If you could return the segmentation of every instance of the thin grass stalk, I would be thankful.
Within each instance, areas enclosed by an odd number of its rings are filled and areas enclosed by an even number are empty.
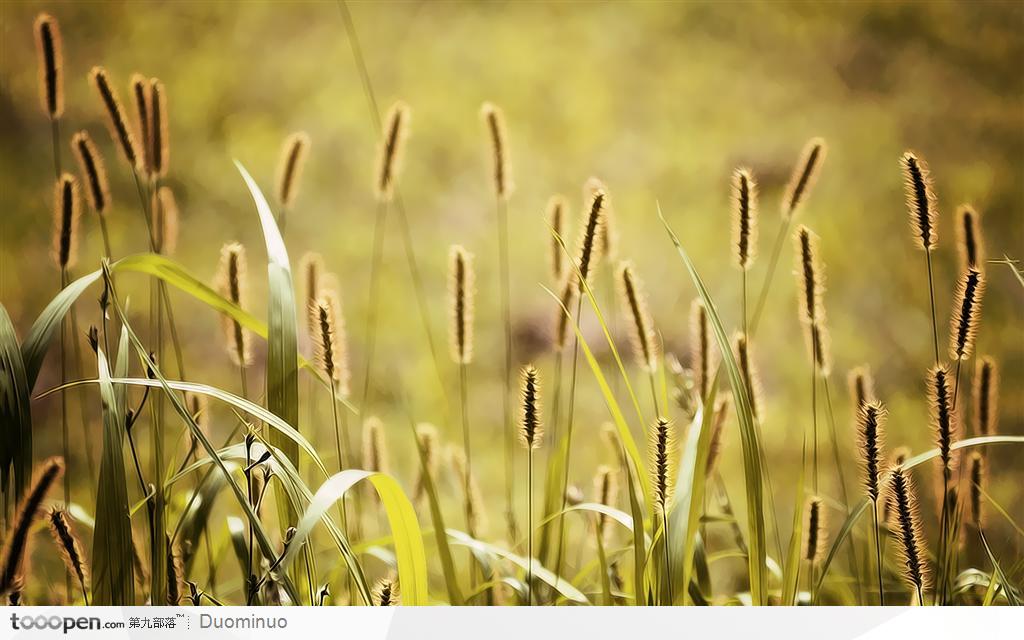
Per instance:
[[[389,206],[389,201],[378,201],[373,237],[373,251],[369,275],[368,306],[363,335],[366,341],[366,357],[364,368],[362,397],[360,405],[360,411],[365,414],[368,410],[372,373],[372,366],[375,355],[378,309],[379,311],[379,276],[382,265],[384,245],[384,236]]]
[[[577,333],[574,337],[573,355],[567,412],[567,423],[566,437],[568,445],[566,452],[565,466],[560,486],[561,503],[559,513],[557,529],[555,573],[559,577],[562,573],[562,565],[565,539],[564,535],[565,529],[564,514],[567,504],[566,490],[568,486],[574,419],[575,401],[579,354],[579,338]],[[575,313],[575,324],[579,327],[581,319],[583,294],[580,294],[577,299],[577,305]]]
[[[504,344],[504,387],[502,395],[503,418],[502,441],[504,457],[506,520],[510,539],[516,539],[518,535],[514,512],[513,465],[511,446],[512,432],[512,415],[509,396],[511,392],[512,362],[513,341],[510,305],[510,279],[508,235],[508,200],[499,195],[496,199],[497,225],[498,229],[500,306],[503,322]]]

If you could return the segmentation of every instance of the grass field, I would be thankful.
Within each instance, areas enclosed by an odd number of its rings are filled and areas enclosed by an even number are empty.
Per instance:
[[[1024,9],[1012,3],[277,3],[20,3],[0,6],[0,128],[7,143],[0,157],[0,466],[2,473],[0,592],[11,603],[626,605],[741,604],[1019,604],[1024,577],[1024,501],[1020,490],[1024,420],[1023,176],[1024,146]]]

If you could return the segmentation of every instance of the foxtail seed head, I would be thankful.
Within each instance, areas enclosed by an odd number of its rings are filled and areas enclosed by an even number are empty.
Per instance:
[[[975,435],[982,436],[995,435],[998,421],[999,375],[998,367],[994,359],[989,356],[984,356],[979,359],[975,372],[972,392],[974,408],[973,414]]]
[[[949,372],[944,365],[937,365],[928,371],[928,398],[932,424],[935,434],[937,446],[939,450],[939,461],[943,469],[950,471],[956,468],[957,457],[951,446],[959,439],[959,420],[958,413],[955,408]]]
[[[150,131],[148,143],[149,152],[148,156],[150,173],[155,178],[161,178],[166,175],[169,161],[169,129],[166,91],[162,82],[156,78],[150,78],[149,83],[149,121]]]
[[[350,376],[344,342],[344,327],[341,317],[341,307],[337,294],[331,291],[322,291],[310,309],[312,315],[310,324],[314,327],[315,361],[325,376],[334,382],[335,392],[343,396],[348,396]]]
[[[857,423],[858,445],[862,467],[862,480],[866,491],[871,500],[877,502],[880,492],[880,479],[882,468],[882,450],[884,446],[884,429],[887,412],[882,403],[876,401],[863,405],[859,410]]]
[[[920,520],[919,507],[912,480],[902,466],[897,466],[892,470],[889,485],[889,495],[892,507],[893,524],[899,543],[899,549],[903,560],[902,573],[906,582],[921,594],[929,589],[929,572],[927,564],[927,557]]]
[[[75,134],[72,139],[71,146],[78,162],[81,175],[87,185],[86,192],[87,198],[92,209],[98,214],[104,214],[109,206],[110,200],[110,192],[108,179],[103,159],[87,131],[83,130]]]
[[[238,243],[229,243],[222,246],[217,280],[220,293],[237,306],[244,309],[246,305],[247,261],[244,247]],[[237,366],[244,367],[251,363],[251,341],[248,331],[226,313],[222,318],[226,349],[231,360]]]
[[[69,574],[76,577],[84,588],[87,581],[88,570],[80,541],[71,524],[71,517],[65,509],[55,507],[49,511],[47,515],[49,530]]]
[[[410,114],[408,106],[400,100],[392,106],[387,114],[383,140],[378,151],[378,166],[376,187],[378,200],[382,202],[389,201],[393,198],[394,186],[401,168],[401,162],[409,124]]]
[[[378,581],[372,593],[373,597],[373,604],[378,607],[400,606],[399,585],[396,578],[389,576]]]
[[[980,316],[982,299],[985,288],[985,279],[981,272],[974,268],[970,268],[961,277],[957,286],[951,320],[950,341],[949,353],[952,360],[967,360],[973,352]]]
[[[564,242],[567,235],[566,221],[568,204],[562,195],[554,195],[548,200],[546,218],[551,230],[558,236],[551,235],[550,267],[553,280],[557,282],[563,281],[566,271],[566,257],[558,238]]]
[[[651,481],[655,510],[659,516],[668,512],[671,506],[674,484],[673,480],[676,443],[671,423],[665,418],[659,416],[649,433],[649,450]]]
[[[985,486],[986,476],[986,471],[985,458],[978,452],[976,451],[971,453],[969,459],[970,481],[970,518],[972,523],[978,528],[984,527],[984,510],[983,491]]]
[[[907,205],[910,215],[910,221],[916,245],[923,250],[930,251],[935,248],[937,241],[936,219],[937,215],[936,200],[927,164],[912,151],[906,151],[899,161],[903,170]]]
[[[786,187],[781,207],[783,219],[788,220],[793,218],[815,184],[826,155],[827,149],[823,138],[813,138],[805,144],[798,162]]]
[[[131,169],[136,170],[140,165],[140,155],[135,137],[128,124],[122,104],[110,83],[106,70],[102,67],[96,66],[90,71],[90,77],[100,96],[107,114],[108,128],[115,143],[120,146],[123,156]]]
[[[851,370],[848,375],[848,380],[849,392],[854,405],[855,414],[863,406],[875,400],[874,380],[869,366],[865,364],[857,367]]]
[[[71,174],[63,173],[55,185],[53,256],[58,268],[63,270],[74,266],[77,258],[77,230],[80,211],[79,193],[77,180]]]
[[[363,470],[387,474],[389,470],[387,449],[383,423],[377,416],[371,416],[363,423]]]
[[[761,385],[758,373],[752,357],[746,336],[742,332],[738,332],[734,335],[733,342],[734,354],[742,376],[749,392],[749,399],[753,416],[758,420],[761,415]]]
[[[61,476],[64,470],[63,460],[55,457],[45,461],[39,466],[32,484],[26,493],[7,533],[3,553],[0,557],[0,594],[7,593],[17,586],[18,581],[22,574],[22,566],[29,541],[29,534],[37,514],[49,490]]]
[[[152,162],[152,147],[151,143],[152,137],[151,107],[152,97],[148,79],[141,74],[137,73],[131,77],[131,90],[135,105],[137,120],[139,140],[141,145],[138,163],[140,169],[146,172],[151,172]]]
[[[507,134],[504,115],[500,108],[489,102],[485,102],[481,109],[481,117],[485,125],[491,145],[494,188],[497,198],[507,200],[513,190],[507,144]]]
[[[749,270],[756,257],[758,236],[757,185],[749,169],[742,168],[735,171],[732,178],[733,232],[733,255],[736,266],[743,271]]]
[[[690,337],[691,367],[695,375],[697,389],[702,400],[707,397],[709,389],[711,373],[715,366],[711,332],[706,308],[702,299],[698,297],[691,302],[690,311]]]
[[[543,438],[543,427],[541,417],[540,387],[538,370],[530,364],[522,369],[521,380],[521,420],[519,434],[521,443],[528,449],[534,449],[539,447]]]
[[[648,371],[653,371],[657,368],[658,345],[647,308],[646,298],[643,294],[639,280],[635,275],[632,264],[628,262],[622,262],[618,268],[617,281],[623,306],[629,310],[632,322],[632,334],[635,359],[641,368]]]
[[[277,195],[278,202],[282,208],[287,209],[293,205],[299,191],[299,184],[309,150],[310,144],[309,136],[303,131],[293,133],[287,137],[282,146],[277,169]]]
[[[41,104],[44,111],[51,120],[56,120],[62,117],[64,109],[63,70],[62,38],[57,20],[49,14],[44,12],[39,14],[35,21],[34,28],[39,66],[39,81]]]
[[[472,361],[473,349],[473,326],[475,287],[475,277],[472,261],[473,256],[460,245],[453,245],[450,250],[449,259],[449,292],[451,308],[450,347],[452,359],[458,364],[468,364]]]
[[[827,543],[827,532],[825,521],[824,505],[822,499],[817,496],[811,496],[805,501],[803,519],[803,533],[802,558],[812,563],[819,561],[824,554]]]
[[[969,204],[963,204],[957,212],[957,243],[961,266],[961,271],[966,271],[970,268],[974,268],[980,271],[984,271],[985,255],[984,239],[981,229],[979,213]]]

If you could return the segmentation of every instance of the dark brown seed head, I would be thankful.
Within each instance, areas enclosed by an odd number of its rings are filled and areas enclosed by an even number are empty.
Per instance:
[[[475,288],[475,278],[472,261],[472,255],[459,245],[455,245],[450,248],[449,261],[449,292],[451,308],[450,348],[453,361],[458,364],[468,364],[472,361],[473,349],[473,324]]]
[[[824,319],[824,308],[823,297],[825,286],[825,279],[824,268],[820,261],[818,245],[818,237],[806,226],[800,224],[794,235],[796,263],[796,272],[799,295],[799,310],[801,320],[808,329],[814,323]]]
[[[135,137],[128,124],[122,104],[110,83],[105,69],[97,66],[91,70],[90,77],[100,96],[107,114],[108,127],[115,144],[120,146],[122,153],[130,168],[136,170],[140,165],[140,155]]]
[[[485,102],[481,109],[481,116],[484,122],[491,145],[493,168],[494,189],[498,198],[507,200],[511,193],[513,186],[510,171],[507,142],[507,135],[504,116],[500,108],[489,102]]]
[[[566,271],[566,257],[558,238],[565,242],[567,229],[566,221],[568,204],[562,195],[555,195],[550,198],[547,205],[547,212],[546,216],[547,222],[554,234],[551,235],[550,267],[553,280],[557,282],[563,281]]]
[[[741,332],[737,332],[734,336],[733,341],[734,355],[744,381],[747,386],[752,413],[755,419],[759,419],[761,415],[761,385],[758,373],[752,357],[746,336]]]
[[[325,376],[335,383],[335,392],[345,397],[349,394],[350,375],[345,344],[345,332],[341,314],[341,306],[337,294],[332,291],[321,291],[320,295],[314,302],[310,310],[312,315],[310,323],[314,328],[315,360]]]
[[[821,559],[825,551],[827,543],[827,534],[823,501],[819,496],[810,496],[804,504],[802,558],[813,563]]]
[[[927,554],[921,527],[918,503],[911,478],[900,465],[892,470],[889,485],[889,497],[892,505],[893,527],[895,529],[903,562],[902,571],[903,576],[908,585],[923,593],[929,589],[929,572],[927,564]]]
[[[62,117],[64,109],[62,40],[58,22],[54,17],[47,13],[40,13],[36,18],[34,28],[39,66],[39,81],[41,104],[44,111],[52,121]]]
[[[52,508],[47,515],[49,530],[69,574],[76,577],[84,588],[87,578],[87,566],[80,542],[71,525],[71,517],[65,509],[59,508]]]
[[[77,230],[80,211],[79,193],[77,180],[71,175],[63,172],[56,184],[55,191],[53,245],[53,257],[59,269],[66,269],[74,266],[76,262],[78,237]]]
[[[882,452],[884,445],[884,429],[887,412],[882,403],[874,401],[860,407],[857,424],[858,446],[862,467],[862,480],[866,491],[871,501],[877,501],[880,493],[880,479],[882,471]]]
[[[604,230],[603,213],[607,197],[606,191],[599,190],[594,193],[585,215],[578,244],[577,257],[578,255],[579,285],[581,293],[585,290],[584,282],[589,284],[589,280],[601,257],[600,252]]]
[[[675,438],[671,423],[665,418],[659,417],[653,426],[649,434],[649,452],[652,494],[654,494],[655,511],[659,516],[668,512],[671,506],[672,494],[674,489],[672,476],[674,472],[675,458]]]
[[[148,143],[149,151],[148,155],[150,172],[156,178],[161,178],[166,175],[169,162],[169,134],[168,113],[166,91],[162,82],[156,78],[150,78],[149,83],[150,90],[149,117],[150,133]]]
[[[939,461],[943,469],[950,471],[956,467],[957,460],[951,445],[959,439],[959,420],[958,413],[954,407],[954,401],[952,391],[952,384],[948,370],[942,365],[937,365],[928,371],[928,397],[932,424],[940,454]]]
[[[293,133],[287,137],[282,146],[277,169],[277,199],[281,207],[287,209],[293,205],[299,190],[299,184],[310,146],[309,136],[303,131]]]
[[[400,101],[392,106],[387,115],[385,123],[384,137],[378,151],[378,166],[376,187],[378,201],[389,201],[393,198],[394,186],[401,168],[401,162],[410,119],[409,107]]]
[[[979,213],[970,204],[963,204],[957,212],[957,243],[960,256],[961,271],[966,271],[971,267],[983,272],[985,260],[984,241],[981,229]]]
[[[910,215],[910,221],[916,245],[923,250],[930,251],[935,248],[937,241],[936,219],[937,215],[936,200],[927,164],[912,151],[907,151],[901,158],[900,162],[903,170],[907,205]]]
[[[957,287],[951,320],[950,341],[949,353],[952,360],[966,360],[973,352],[980,316],[982,299],[985,288],[985,279],[981,272],[974,268],[969,268],[960,278]]]
[[[982,436],[995,435],[998,421],[999,375],[998,367],[994,359],[989,356],[984,356],[979,359],[975,372],[972,392],[974,408],[973,414],[975,435]]]
[[[532,365],[528,365],[522,369],[521,380],[521,421],[519,433],[521,443],[528,449],[539,448],[543,438],[543,427],[541,417],[541,409],[538,371]]]
[[[781,206],[783,218],[788,220],[794,217],[815,183],[826,155],[825,141],[821,138],[813,138],[806,143],[797,164],[787,185]]]
[[[600,465],[597,470],[594,481],[595,492],[598,503],[610,507],[614,507],[617,499],[618,487],[615,470],[605,465]],[[603,514],[598,514],[596,520],[597,535],[604,541],[606,534],[606,525],[609,517]]]
[[[35,478],[24,497],[6,534],[4,549],[0,562],[0,595],[12,590],[22,573],[22,566],[29,540],[29,534],[37,514],[47,493],[65,471],[63,461],[59,458],[50,458],[39,465]]]
[[[86,194],[90,205],[96,214],[104,214],[109,206],[110,202],[110,189],[104,162],[99,152],[87,131],[83,130],[73,136],[71,146],[79,165],[80,173],[86,185]]]
[[[614,221],[614,211],[607,196],[604,200],[601,215],[601,229],[599,234],[600,250],[600,258],[611,261],[616,257],[618,245],[618,233]],[[583,201],[585,205],[589,205],[598,191],[608,194],[608,190],[604,182],[595,176],[591,176],[584,184],[583,191]]]
[[[139,168],[150,174],[152,170],[152,113],[151,105],[152,95],[148,78],[136,72],[131,79],[131,88],[135,106],[138,126],[136,132],[139,136],[140,146]]]
[[[694,373],[697,389],[702,400],[707,397],[709,389],[711,373],[715,366],[714,357],[715,352],[712,343],[712,339],[707,311],[702,299],[698,297],[691,302],[690,311],[690,339],[691,367]]]
[[[619,267],[617,278],[621,300],[624,307],[629,310],[633,330],[631,335],[633,339],[634,355],[639,366],[646,371],[653,371],[657,368],[658,345],[647,308],[646,299],[642,292],[641,285],[630,262],[622,262]]]
[[[363,470],[387,474],[389,470],[387,448],[383,423],[377,416],[370,416],[363,424]]]
[[[882,497],[883,506],[882,517],[881,519],[883,523],[892,524],[894,520],[894,510],[890,495],[889,486],[891,483],[892,474],[891,473],[892,469],[904,464],[911,454],[909,447],[901,446],[893,450],[889,458],[887,468],[887,472],[882,479],[884,486],[885,492]]]
[[[244,309],[246,305],[247,260],[244,247],[238,243],[229,243],[222,246],[217,281],[221,295],[239,307]],[[237,366],[247,366],[252,361],[249,332],[236,321],[226,314],[222,316],[225,338],[225,346],[231,360]]]
[[[757,255],[758,226],[757,203],[757,185],[750,171],[742,168],[734,171],[732,179],[733,229],[733,249],[734,263],[743,271],[749,270]]]

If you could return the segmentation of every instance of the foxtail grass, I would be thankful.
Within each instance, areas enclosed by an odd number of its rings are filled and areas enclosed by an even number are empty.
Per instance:
[[[521,375],[521,416],[519,434],[520,443],[527,449],[528,472],[527,477],[527,494],[528,498],[527,523],[528,551],[527,560],[528,564],[527,579],[528,605],[533,606],[533,565],[534,561],[533,546],[534,537],[533,524],[533,458],[534,450],[540,447],[543,437],[542,410],[540,404],[540,383],[538,371],[531,364],[523,368]]]
[[[632,330],[631,335],[635,360],[640,368],[646,373],[650,383],[654,413],[660,413],[655,378],[658,356],[658,345],[641,283],[635,274],[633,265],[628,262],[621,262],[616,277],[622,303],[629,313]]]
[[[741,309],[743,333],[749,335],[747,307],[747,273],[752,266],[757,255],[758,233],[757,185],[749,170],[741,168],[735,171],[732,178],[733,238],[733,260],[735,265],[741,272]]]
[[[950,334],[949,357],[957,363],[954,377],[953,406],[957,405],[962,362],[970,357],[973,353],[980,321],[981,305],[986,283],[983,274],[975,268],[969,268],[958,281],[950,324]]]
[[[473,342],[475,278],[471,255],[463,247],[456,245],[451,247],[449,255],[450,349],[452,360],[459,366],[461,414],[462,420],[463,442],[462,458],[466,469],[462,475],[465,498],[465,512],[468,532],[475,537],[475,532],[470,483],[473,478],[471,448],[471,439],[468,410],[468,391],[467,368],[472,361],[473,351]]]
[[[400,606],[399,583],[395,577],[389,576],[378,581],[372,593],[374,605],[383,607],[396,606]]]
[[[669,539],[669,515],[674,489],[675,458],[676,442],[671,423],[665,418],[658,418],[650,431],[648,447],[651,489],[656,517],[661,518],[664,561],[664,567],[668,589],[668,597],[667,604],[671,605],[674,601],[672,586]]]
[[[892,506],[894,522],[902,560],[901,571],[903,578],[916,594],[918,605],[924,605],[924,594],[930,587],[930,574],[927,562],[927,554],[920,519],[918,502],[912,479],[901,465],[892,469],[889,485],[889,493]]]
[[[878,584],[880,604],[884,606],[883,565],[879,528],[879,505],[882,465],[882,452],[884,445],[884,427],[887,414],[885,407],[879,402],[872,401],[860,406],[857,422],[858,446],[862,468],[862,481],[865,491],[872,503],[873,525],[873,542],[875,549]]]
[[[960,262],[960,272],[973,268],[983,272],[986,258],[984,238],[981,229],[980,216],[976,209],[970,204],[964,204],[959,207],[956,217],[957,223],[957,245]]]
[[[973,400],[973,419],[975,435],[984,436],[993,435],[997,432],[999,391],[999,371],[995,359],[989,356],[983,356],[978,361],[974,376],[972,396]]]
[[[276,195],[280,210],[278,219],[282,234],[286,227],[288,213],[292,208],[298,195],[302,175],[310,147],[309,135],[302,131],[293,133],[287,137],[282,146],[277,168]]]
[[[89,605],[89,597],[87,583],[88,567],[80,541],[71,524],[71,518],[65,508],[53,508],[47,513],[48,526],[56,547],[59,552],[68,574],[76,577],[81,588],[85,604]]]
[[[691,302],[690,309],[690,337],[691,365],[695,378],[696,388],[703,404],[708,395],[712,372],[715,368],[713,340],[711,333],[707,311],[702,299],[698,297]]]
[[[47,494],[52,486],[64,472],[64,462],[59,458],[51,458],[40,464],[35,478],[25,495],[6,534],[3,552],[0,556],[0,595],[10,592],[23,577],[23,566],[29,541],[29,535],[38,513]]]
[[[916,246],[925,252],[927,265],[934,351],[934,364],[938,365],[939,359],[938,339],[932,263],[932,254],[937,244],[937,205],[928,165],[912,151],[906,151],[900,160],[903,171],[907,206],[909,213],[913,239]]]

